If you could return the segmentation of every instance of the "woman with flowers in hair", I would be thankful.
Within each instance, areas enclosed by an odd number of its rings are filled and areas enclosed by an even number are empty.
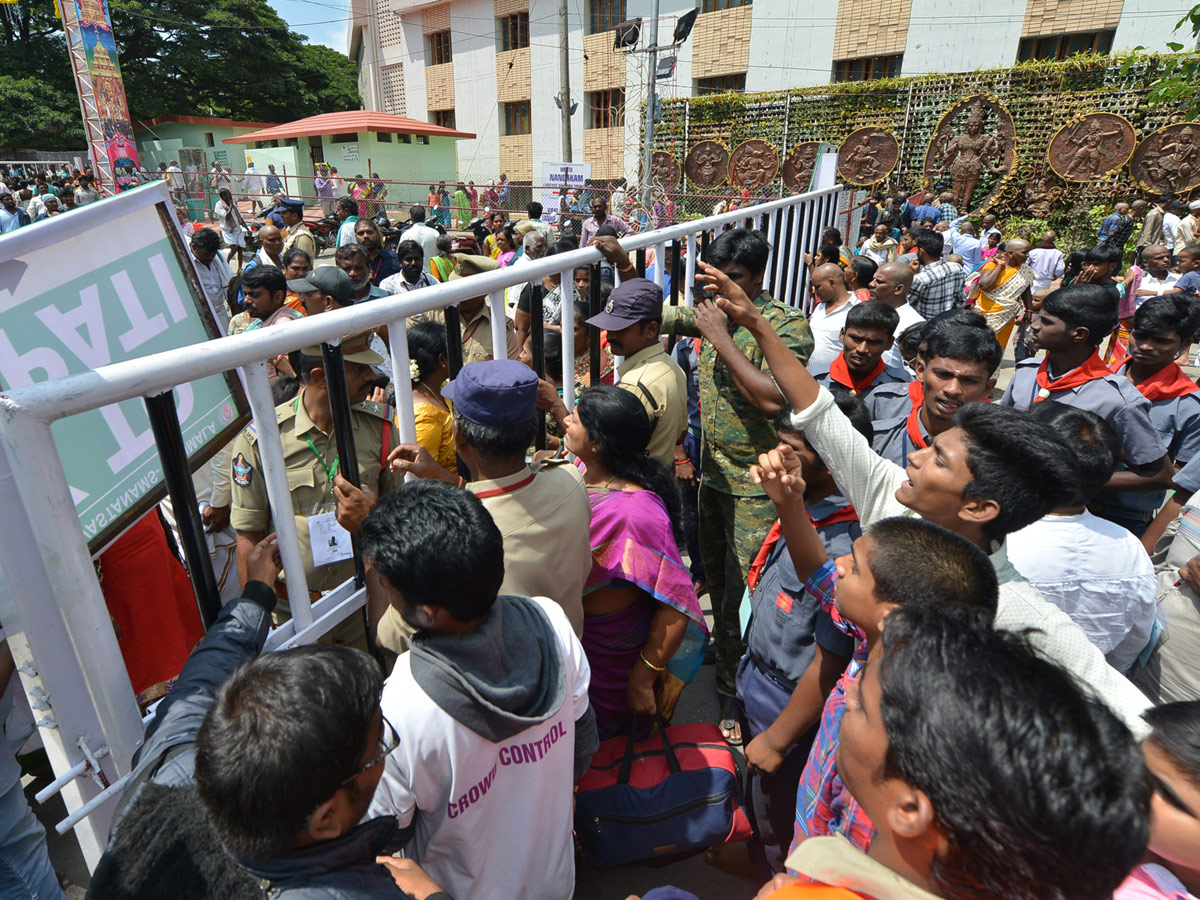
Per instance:
[[[408,330],[409,365],[413,388],[414,412],[417,440],[443,468],[457,475],[457,461],[453,433],[453,417],[449,401],[440,394],[449,374],[444,327],[439,322],[421,321]]]

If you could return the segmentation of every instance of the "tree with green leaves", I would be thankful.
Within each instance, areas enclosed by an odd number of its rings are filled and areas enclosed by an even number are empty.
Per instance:
[[[1148,98],[1153,104],[1166,104],[1176,107],[1183,118],[1190,119],[1200,114],[1200,4],[1192,8],[1177,24],[1174,30],[1178,32],[1185,29],[1190,31],[1193,47],[1185,52],[1185,44],[1178,42],[1167,42],[1167,48],[1180,56],[1164,59],[1164,69],[1160,77],[1152,83]],[[1123,72],[1137,61],[1136,55],[1131,55],[1126,61]],[[1134,51],[1140,51],[1146,48],[1138,46]]]
[[[361,108],[355,66],[347,57],[327,47],[306,43],[306,36],[293,32],[264,0],[111,0],[110,11],[132,121],[174,114],[283,122],[316,114]],[[54,14],[53,0],[19,0],[12,4],[0,4],[0,131],[13,146],[63,148],[83,145],[84,135],[61,22]]]

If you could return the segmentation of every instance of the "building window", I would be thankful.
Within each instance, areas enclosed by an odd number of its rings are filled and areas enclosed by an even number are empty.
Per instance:
[[[408,134],[397,134],[397,142],[401,144],[412,144],[412,135]]]
[[[451,32],[448,30],[427,35],[427,44],[426,65],[438,65],[452,62],[451,41]]]
[[[422,145],[429,145],[429,135],[417,135],[417,142]]]
[[[606,90],[590,92],[586,95],[587,110],[588,112],[587,127],[593,129],[602,129],[623,126],[625,122],[625,93],[623,88],[615,88]]]
[[[695,80],[695,88],[698,94],[703,94],[745,91],[746,73],[739,73]]]
[[[1023,38],[1020,42],[1018,52],[1018,61],[1034,60],[1061,60],[1076,54],[1090,52],[1100,54],[1107,54],[1111,52],[1114,30],[1061,35]]]
[[[341,133],[332,135],[330,138],[330,143],[354,143],[358,141],[358,137],[357,133]]]
[[[833,82],[860,81],[896,77],[900,76],[903,54],[869,57],[835,61],[833,65]]]
[[[498,38],[498,50],[502,52],[529,47],[529,12],[521,12],[497,18]]]
[[[393,136],[391,133],[381,132],[376,134],[378,142],[384,142],[389,143],[393,142]]]
[[[589,0],[589,22],[588,33],[592,34],[610,31],[626,19],[626,0]]]
[[[504,117],[504,131],[505,136],[531,134],[531,106],[529,100],[501,104]]]
[[[726,9],[752,5],[752,0],[702,0],[702,4],[701,11],[704,13],[713,12]]]
[[[436,110],[431,112],[433,124],[443,128],[456,129],[455,116],[455,112],[452,108],[447,110]]]

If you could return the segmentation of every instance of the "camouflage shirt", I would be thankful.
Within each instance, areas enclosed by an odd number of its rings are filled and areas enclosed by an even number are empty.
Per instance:
[[[749,470],[760,454],[776,447],[778,440],[773,418],[760,411],[742,396],[729,370],[708,340],[701,344],[699,360],[699,385],[702,428],[701,474],[704,484],[720,492],[737,496],[763,496],[764,492],[752,480]],[[777,301],[764,291],[753,301],[775,331],[803,364],[808,362],[814,343],[808,323],[801,311]],[[692,308],[666,306],[663,311],[663,332],[672,335],[700,336]],[[732,333],[734,344],[754,366],[765,371],[765,358],[753,335],[745,328],[737,326]]]

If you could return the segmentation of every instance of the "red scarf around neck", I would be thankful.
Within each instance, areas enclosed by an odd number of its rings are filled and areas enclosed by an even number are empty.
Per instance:
[[[747,587],[752,592],[756,586],[767,561],[782,535],[781,521],[777,519],[772,526],[764,542],[750,568],[747,578]],[[858,514],[852,505],[847,505],[839,508],[828,516],[818,520],[813,520],[810,513],[809,517],[815,528],[819,530],[830,525],[848,522],[858,521]]]
[[[1107,366],[1102,362],[1098,353],[1094,351],[1092,355],[1081,365],[1060,377],[1051,379],[1048,368],[1048,358],[1043,359],[1037,370],[1036,381],[1040,389],[1032,402],[1036,403],[1049,398],[1051,394],[1075,388],[1112,374]]]
[[[1137,389],[1151,402],[1167,399],[1173,399],[1191,394],[1200,390],[1196,384],[1189,379],[1177,363],[1171,362],[1137,385]],[[1112,363],[1110,369],[1113,374],[1120,374],[1132,357],[1127,356]]]
[[[911,402],[914,408],[918,408],[923,404],[924,396],[923,383],[915,380],[908,383],[908,393]]]
[[[848,369],[844,351],[835,358],[830,367],[830,377],[832,381],[848,388],[853,396],[861,396],[865,391],[869,390],[875,380],[885,370],[885,361],[881,358],[877,363],[875,367],[864,377],[856,381]]]
[[[917,449],[923,449],[929,446],[922,433],[918,415],[923,407],[923,402],[922,405],[914,405],[907,419],[906,428],[909,438]]]

